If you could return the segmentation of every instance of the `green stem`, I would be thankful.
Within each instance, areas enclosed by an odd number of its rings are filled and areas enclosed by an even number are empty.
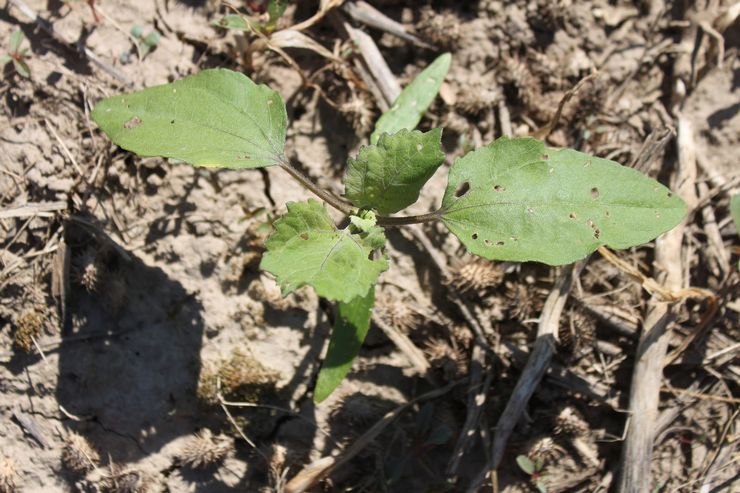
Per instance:
[[[379,216],[376,223],[380,226],[398,226],[430,222],[438,220],[441,218],[441,209],[430,213],[420,215],[404,216],[395,217],[389,216]]]
[[[351,205],[330,192],[321,188],[317,185],[309,178],[287,162],[286,160],[282,160],[277,164],[287,172],[303,186],[327,203],[344,214],[349,215],[353,209]]]

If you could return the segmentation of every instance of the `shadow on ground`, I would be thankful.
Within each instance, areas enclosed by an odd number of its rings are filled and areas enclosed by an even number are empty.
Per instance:
[[[147,266],[132,254],[127,260],[105,243],[92,238],[87,232],[70,227],[67,242],[71,249],[71,276],[74,281],[68,299],[67,322],[59,357],[58,402],[69,413],[80,418],[79,422],[67,421],[68,427],[85,435],[104,457],[109,456],[115,463],[128,463],[157,452],[177,437],[191,433],[203,425],[197,418],[196,388],[201,367],[200,352],[204,324],[200,314],[202,307],[194,294],[190,293],[160,269]],[[88,291],[79,282],[90,265],[94,265],[99,277],[93,289]]]

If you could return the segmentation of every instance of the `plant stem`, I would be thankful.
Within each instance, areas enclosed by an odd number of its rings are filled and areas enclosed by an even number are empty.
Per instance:
[[[376,223],[380,226],[398,226],[430,222],[439,220],[441,216],[441,211],[437,210],[426,214],[418,215],[393,217],[389,216],[379,216]]]
[[[346,215],[350,215],[355,207],[329,191],[321,188],[308,177],[289,163],[284,156],[277,164],[294,178],[305,188],[313,193],[318,197],[328,204]],[[441,215],[441,209],[430,213],[419,215],[394,217],[388,216],[379,216],[376,223],[380,226],[398,226],[429,222],[439,220]]]
[[[309,178],[283,159],[277,164],[287,172],[302,185],[321,199],[336,209],[345,214],[349,215],[352,210],[351,204],[347,203],[332,193],[319,187]]]

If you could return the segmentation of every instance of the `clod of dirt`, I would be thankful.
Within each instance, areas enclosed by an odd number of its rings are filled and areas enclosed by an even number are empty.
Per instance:
[[[541,460],[545,463],[554,462],[565,454],[565,450],[556,443],[552,438],[546,436],[544,437],[539,437],[532,441],[530,443],[527,449],[527,456],[534,461]]]
[[[366,135],[371,129],[376,118],[375,112],[373,110],[373,104],[364,92],[359,94],[353,94],[348,101],[340,105],[339,110],[352,126],[356,133],[361,136]]]
[[[221,463],[228,454],[234,450],[233,440],[225,435],[221,435],[213,436],[212,432],[208,429],[204,429],[191,437],[184,445],[178,456],[181,462],[188,467],[196,469],[201,468],[206,468]]]
[[[387,293],[378,298],[375,309],[378,316],[388,324],[404,332],[408,332],[417,327],[420,321],[419,314],[412,309],[406,301],[397,299]]]
[[[15,467],[15,463],[11,458],[5,457],[0,457],[0,493],[13,493],[17,492],[15,482],[17,478],[17,473]]]
[[[425,39],[440,48],[450,50],[455,48],[459,45],[461,37],[460,23],[458,17],[451,11],[447,9],[436,12],[431,7],[426,7],[421,10],[421,18],[417,26],[418,33]]]
[[[98,265],[96,251],[92,248],[86,248],[74,263],[75,280],[86,289],[90,293],[97,291],[101,278],[100,266]]]
[[[473,290],[476,291],[496,286],[502,281],[504,274],[502,270],[493,262],[482,259],[475,259],[455,267],[451,270],[450,285],[462,292]]]
[[[76,475],[80,476],[94,469],[97,465],[99,461],[99,454],[89,443],[86,438],[74,432],[69,432],[61,454],[61,461],[64,468]]]
[[[441,370],[444,376],[447,381],[452,381],[466,374],[467,370],[467,359],[464,353],[458,349],[452,347],[447,341],[437,338],[429,340],[426,344],[425,351],[431,364],[436,368]]]
[[[132,469],[122,469],[118,466],[114,464],[110,466],[110,474],[104,478],[97,484],[104,493],[147,493],[152,490],[155,482],[153,478],[148,474],[138,470]]]
[[[19,348],[28,353],[34,351],[34,342],[41,334],[44,322],[44,314],[35,308],[33,308],[23,312],[18,318],[16,322],[16,329],[14,337],[14,344]]]
[[[276,384],[279,379],[279,373],[266,367],[252,356],[238,349],[233,352],[231,359],[220,363],[216,369],[204,369],[201,374],[197,392],[198,398],[209,405],[218,403],[219,382],[222,395],[229,400],[252,402],[264,402],[265,398],[276,394]]]
[[[578,436],[582,436],[588,433],[589,429],[589,425],[575,408],[571,406],[565,406],[558,414],[555,419],[555,426],[554,430],[556,434],[561,435]]]
[[[534,284],[526,282],[510,283],[507,282],[505,296],[508,306],[509,315],[513,318],[522,321],[530,319],[535,314],[540,312],[544,304],[544,295]]]

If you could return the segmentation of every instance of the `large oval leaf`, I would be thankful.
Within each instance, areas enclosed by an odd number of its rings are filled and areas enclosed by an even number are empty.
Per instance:
[[[237,168],[253,168],[273,165],[279,161],[284,151],[287,116],[284,103],[278,93],[263,85],[257,85],[243,74],[224,69],[211,69],[169,84],[154,87],[130,94],[116,96],[99,101],[91,116],[115,144],[143,156],[163,156],[202,166]]]
[[[418,199],[421,188],[428,181],[445,158],[441,145],[442,129],[434,129],[425,133],[404,129],[393,135],[383,134],[377,145],[363,146],[357,157],[349,159],[345,182],[346,196],[356,207],[368,207],[376,210],[381,214],[395,213],[412,204]]]
[[[379,274],[388,268],[386,258],[373,259],[373,252],[383,247],[385,238],[382,228],[370,225],[365,232],[353,232],[353,225],[341,231],[337,228],[323,205],[314,199],[304,203],[287,203],[288,211],[274,223],[275,232],[265,241],[267,250],[262,259],[261,268],[275,275],[284,295],[304,285],[313,286],[319,296],[335,301],[348,302],[359,296],[364,296],[375,283]]]
[[[546,149],[543,142],[530,138],[500,138],[488,146],[479,149],[456,161],[451,169],[442,207],[442,218],[447,226],[466,246],[471,252],[489,259],[521,261],[538,261],[553,265],[570,263],[582,258],[603,245],[621,249],[647,242],[675,226],[685,215],[687,206],[664,186],[632,169],[624,167],[615,162],[571,150]]]
[[[383,133],[393,134],[403,129],[414,130],[428,108],[434,100],[449,69],[451,61],[451,54],[446,53],[441,55],[415,78],[401,93],[388,111],[379,118],[370,139],[371,144],[376,144]]]

